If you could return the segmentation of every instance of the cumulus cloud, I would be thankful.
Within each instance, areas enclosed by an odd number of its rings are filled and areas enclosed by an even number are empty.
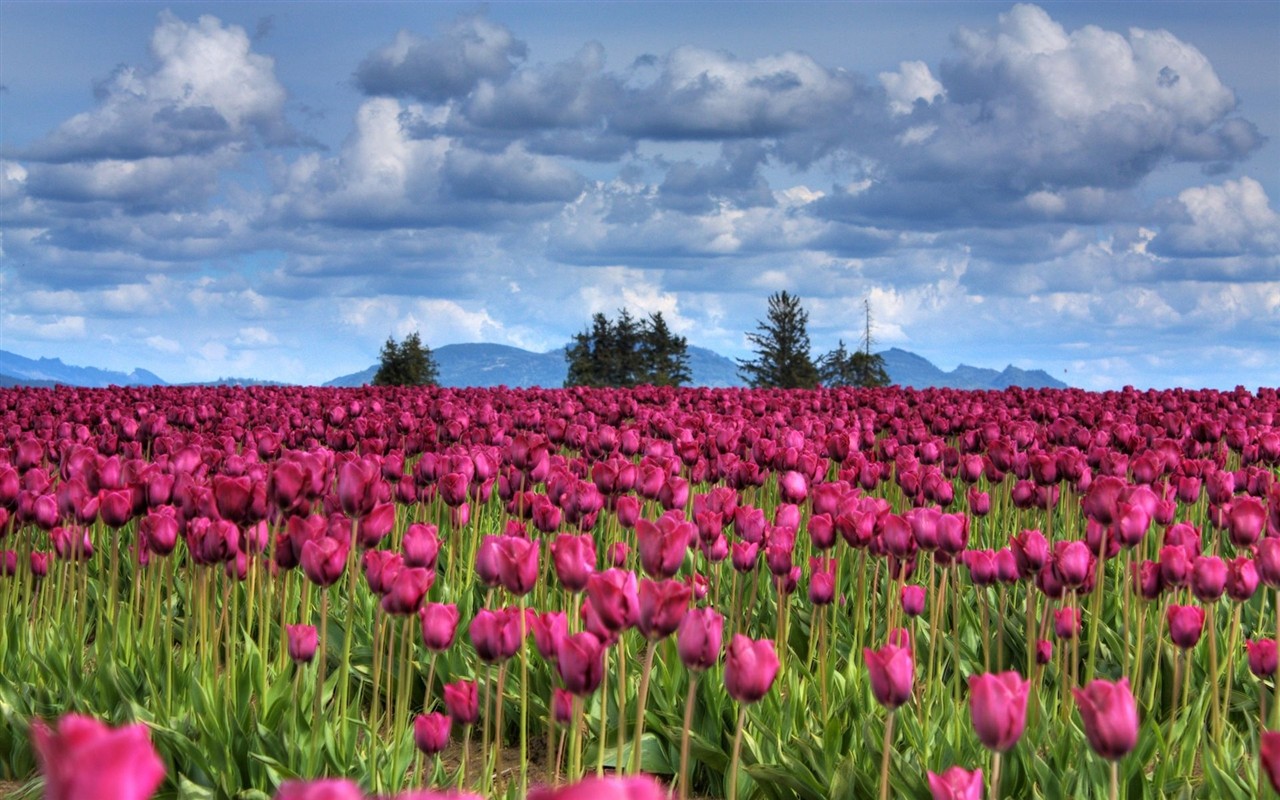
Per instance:
[[[1265,190],[1258,181],[1246,176],[1236,180],[1228,180],[1221,184],[1188,188],[1179,193],[1176,202],[1172,207],[1175,218],[1151,243],[1155,253],[1196,257],[1208,256],[1265,255],[1280,258],[1280,215],[1271,206]],[[1280,259],[1276,264],[1276,273],[1280,275]]]
[[[946,89],[932,74],[927,64],[921,61],[901,62],[898,72],[880,72],[879,79],[887,94],[891,111],[896,115],[910,114],[917,102],[921,101],[926,105],[931,104],[935,99],[946,96]]]
[[[207,15],[190,24],[165,10],[151,40],[152,67],[122,66],[97,86],[98,108],[73,116],[23,154],[28,159],[57,163],[92,160],[134,160],[205,153],[224,146],[248,144],[256,140],[275,143],[293,141],[295,137],[283,115],[286,92],[275,77],[272,58],[252,52],[249,36],[238,26],[224,26],[217,18]]]
[[[479,15],[460,19],[438,39],[424,39],[406,31],[401,31],[393,42],[370,55],[357,68],[355,75],[358,86],[367,94],[414,98],[433,103],[464,96],[483,81],[496,81],[506,77],[526,57],[527,47],[505,27]]]

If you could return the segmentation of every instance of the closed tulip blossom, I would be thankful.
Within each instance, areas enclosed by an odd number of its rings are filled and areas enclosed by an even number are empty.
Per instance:
[[[1053,645],[1051,641],[1042,639],[1036,641],[1035,658],[1036,664],[1042,666],[1047,664],[1052,660],[1053,650]]]
[[[424,645],[433,652],[442,652],[447,650],[453,645],[459,620],[459,611],[455,604],[425,603],[418,611]]]
[[[1280,657],[1278,657],[1277,643],[1275,639],[1261,639],[1257,640],[1246,640],[1247,660],[1251,673],[1258,678],[1266,678],[1274,675],[1280,665]]]
[[[506,660],[518,652],[521,641],[519,609],[500,609],[496,611],[485,609],[479,609],[469,625],[469,635],[479,657],[487,663],[495,663]]]
[[[940,775],[930,771],[926,773],[932,800],[983,800],[983,774],[981,769],[969,771],[957,766],[947,769]]]
[[[45,780],[43,797],[47,800],[145,800],[151,797],[165,777],[165,766],[152,745],[146,725],[141,723],[112,728],[93,718],[69,713],[58,721],[56,730],[51,730],[40,720],[31,725],[31,735],[37,761]]]
[[[621,631],[634,625],[638,618],[639,606],[637,581],[635,574],[621,569],[614,568],[590,575],[586,590],[589,604],[597,615],[601,623],[613,631]]]
[[[1260,737],[1260,762],[1271,786],[1273,791],[1280,792],[1280,732],[1274,731],[1264,731]]]
[[[667,800],[668,796],[667,790],[654,779],[648,776],[636,776],[632,777],[596,777],[588,778],[576,783],[555,788],[545,787],[534,788],[528,793],[527,800]]]
[[[711,608],[690,609],[684,616],[677,630],[677,649],[680,659],[688,669],[699,671],[710,669],[718,662],[721,653],[724,622],[723,615]]]
[[[363,795],[357,783],[344,779],[318,779],[313,781],[293,780],[285,781],[274,796],[274,800],[364,800]]]
[[[315,627],[310,625],[286,625],[288,654],[295,663],[308,663],[313,660],[318,646],[318,636]]]
[[[437,526],[423,523],[414,523],[409,525],[404,534],[401,545],[404,563],[407,567],[423,567],[434,570],[440,548],[440,543]]]
[[[729,695],[741,703],[754,703],[763,698],[771,687],[779,669],[779,662],[772,640],[753,640],[742,634],[735,634],[726,651],[724,680]]]
[[[415,614],[434,581],[435,573],[421,567],[401,569],[381,599],[382,610],[393,615],[408,615]]]
[[[1018,741],[1025,728],[1029,683],[1016,672],[1009,671],[998,674],[983,674],[969,678],[971,720],[979,739],[987,749],[998,752],[1006,752]]]
[[[692,594],[692,589],[688,584],[675,580],[653,581],[647,579],[640,581],[638,593],[639,611],[637,626],[645,637],[652,640],[662,639],[676,631],[687,611]]]
[[[305,542],[301,551],[300,563],[306,577],[319,587],[326,587],[337,582],[345,569],[348,547],[328,536]]]
[[[496,548],[496,557],[500,584],[514,595],[521,596],[529,593],[535,584],[538,576],[540,550],[538,542],[514,536],[504,536],[499,539]]]
[[[557,669],[566,690],[578,696],[586,696],[592,694],[598,687],[603,679],[604,665],[604,646],[600,639],[588,630],[574,634],[565,636],[561,643],[557,661]]]
[[[904,613],[910,618],[914,618],[923,613],[925,607],[926,595],[924,587],[916,584],[907,584],[902,587],[900,599]]]
[[[910,650],[890,644],[876,650],[864,647],[864,659],[868,670],[873,694],[878,702],[887,709],[894,710],[909,700],[912,693],[914,677],[914,666]]]
[[[1081,625],[1079,611],[1071,607],[1053,610],[1055,636],[1060,639],[1069,640],[1079,635]]]
[[[1188,649],[1194,647],[1200,639],[1203,632],[1205,620],[1205,612],[1203,608],[1195,606],[1169,605],[1166,616],[1171,640],[1179,648]]]
[[[1190,582],[1193,595],[1202,602],[1211,603],[1216,601],[1221,597],[1225,590],[1228,573],[1227,565],[1222,559],[1216,556],[1198,556],[1193,562]]]
[[[1244,602],[1249,600],[1256,592],[1259,582],[1259,576],[1254,561],[1246,556],[1240,556],[1227,562],[1228,573],[1226,587],[1226,593],[1234,602]]]
[[[456,723],[466,725],[473,724],[479,719],[478,687],[475,681],[467,680],[460,680],[446,684],[443,689],[443,702],[448,713]]]
[[[415,716],[413,731],[414,740],[418,750],[427,755],[434,755],[444,750],[448,745],[452,721],[447,715],[436,712]]]
[[[594,539],[590,534],[577,535],[559,534],[551,546],[551,554],[556,575],[562,586],[572,592],[580,592],[586,588],[588,578],[595,570],[597,557]]]
[[[1138,741],[1139,719],[1136,703],[1127,678],[1114,682],[1099,679],[1093,681],[1083,688],[1072,689],[1080,713],[1085,733],[1091,747],[1101,758],[1117,761],[1132,751]]]

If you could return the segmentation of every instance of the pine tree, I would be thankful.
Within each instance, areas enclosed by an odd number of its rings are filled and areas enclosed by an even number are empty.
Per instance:
[[[672,334],[659,313],[651,315],[646,320],[637,320],[624,308],[616,320],[611,320],[601,313],[594,314],[589,328],[576,335],[565,353],[568,369],[565,386],[630,387],[645,384],[677,386],[690,380],[686,340]]]
[[[438,368],[430,348],[423,343],[418,332],[414,331],[398,344],[389,336],[380,353],[380,365],[372,381],[374,386],[411,386],[434,385],[439,381]]]
[[[823,384],[828,387],[877,387],[889,385],[889,378],[885,369],[882,355],[870,353],[873,340],[871,334],[872,328],[869,301],[864,301],[865,315],[865,326],[861,349],[850,354],[846,349],[843,340],[840,340],[836,349],[824,355],[819,361],[819,370]]]
[[[797,298],[784,291],[769,296],[769,309],[767,319],[757,324],[758,333],[747,333],[747,338],[755,345],[756,359],[751,361],[739,360],[739,374],[753,388],[812,388],[819,383],[819,373],[810,356],[810,345],[807,329],[808,315]]]

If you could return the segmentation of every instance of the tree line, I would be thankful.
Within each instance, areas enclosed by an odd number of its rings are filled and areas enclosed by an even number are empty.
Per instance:
[[[755,358],[738,360],[739,376],[752,388],[872,387],[890,384],[882,356],[872,353],[870,303],[864,303],[865,326],[860,349],[849,351],[842,338],[835,349],[813,359],[807,329],[808,315],[799,298],[784,291],[769,296],[767,315],[747,337],[754,349]],[[596,312],[589,326],[575,336],[564,352],[568,368],[564,386],[617,387],[684,385],[692,380],[687,340],[673,333],[659,311],[639,319],[623,308],[614,319]],[[398,344],[391,336],[384,345],[373,385],[425,385],[438,383],[438,367],[431,352],[415,331]]]

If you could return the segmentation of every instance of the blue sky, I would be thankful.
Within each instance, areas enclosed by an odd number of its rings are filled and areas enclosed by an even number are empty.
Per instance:
[[[1280,385],[1280,3],[492,3],[0,3],[0,349],[117,369],[147,368],[174,382],[236,376],[316,383],[372,364],[382,340],[418,329],[430,346],[481,340],[546,351],[563,343],[597,311],[659,312],[692,343],[742,357],[770,293],[784,288],[805,300],[815,354],[860,337],[862,299],[871,300],[879,346],[908,348],[942,365],[1038,367],[1082,388]]]

